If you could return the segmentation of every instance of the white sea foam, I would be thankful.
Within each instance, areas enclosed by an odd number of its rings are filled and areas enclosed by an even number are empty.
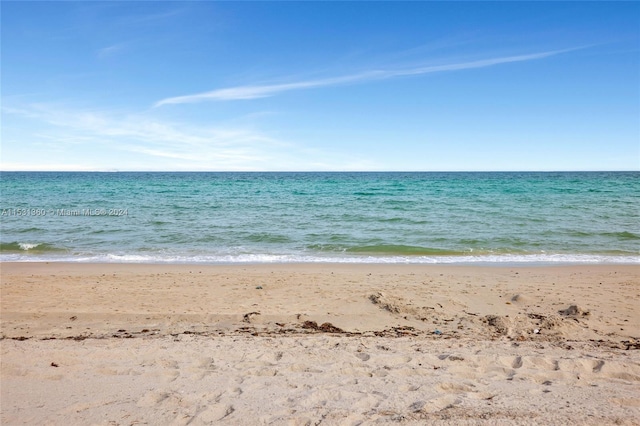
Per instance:
[[[110,254],[72,255],[49,255],[39,256],[15,254],[6,254],[0,255],[0,261],[7,262],[61,262],[102,263],[199,264],[267,264],[290,263],[333,263],[356,264],[485,264],[489,265],[520,264],[640,264],[640,256],[623,256],[576,254],[516,254],[465,256],[327,256],[296,254],[230,254],[222,255],[200,254],[193,255],[175,254],[152,255],[148,254]]]
[[[27,251],[35,248],[39,246],[39,244],[27,243],[18,243],[20,248],[23,250]]]

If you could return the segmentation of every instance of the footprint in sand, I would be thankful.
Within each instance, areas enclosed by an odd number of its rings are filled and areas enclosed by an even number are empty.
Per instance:
[[[440,392],[445,393],[459,393],[474,392],[472,387],[464,384],[447,382],[444,382],[437,385],[436,389]]]
[[[170,396],[170,392],[154,391],[149,391],[142,396],[136,403],[137,407],[152,407],[160,403],[165,400]]]
[[[522,358],[523,357],[519,356],[515,358],[512,364],[512,368],[515,369],[521,368],[523,364]]]
[[[207,357],[209,358],[202,358],[196,365],[196,379],[201,380],[208,376],[217,372],[218,368],[213,358]]]
[[[406,385],[400,387],[400,390],[404,392],[413,392],[418,390],[422,387],[418,385]]]
[[[369,355],[365,353],[356,353],[356,357],[357,357],[363,361],[368,361],[370,359],[370,355]]]
[[[229,404],[218,403],[208,407],[203,411],[196,416],[196,419],[200,422],[207,424],[221,420],[230,415],[235,411],[234,407]]]
[[[425,402],[419,410],[419,411],[430,414],[435,413],[460,403],[462,401],[455,396],[457,395],[444,395],[444,396],[429,400]],[[412,406],[416,405],[420,403],[413,403]]]
[[[601,361],[594,362],[594,367],[593,365],[592,371],[595,373],[599,373],[601,370],[605,363],[604,361],[600,360]]]

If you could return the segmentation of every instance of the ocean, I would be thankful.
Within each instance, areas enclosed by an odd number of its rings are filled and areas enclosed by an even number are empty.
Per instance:
[[[640,172],[565,172],[561,173],[467,172],[302,172],[298,173],[226,172],[0,172],[0,261],[138,262],[143,263],[264,263],[311,262],[392,263],[445,263],[582,264],[615,263],[640,264]]]

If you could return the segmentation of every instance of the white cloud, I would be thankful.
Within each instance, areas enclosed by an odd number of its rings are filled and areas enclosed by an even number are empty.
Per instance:
[[[570,49],[542,52],[531,54],[502,57],[467,62],[393,70],[374,70],[351,75],[331,78],[280,84],[264,85],[240,86],[215,90],[196,94],[166,98],[155,103],[154,107],[171,104],[178,104],[191,103],[209,100],[217,101],[254,99],[268,97],[286,91],[305,89],[393,78],[396,77],[427,74],[431,73],[489,67],[502,64],[535,60],[544,58],[577,49]]]
[[[64,107],[41,104],[33,104],[18,108],[4,107],[3,112],[28,118],[35,124],[31,133],[25,133],[20,140],[13,140],[10,146],[21,146],[27,154],[4,156],[0,169],[5,170],[211,170],[219,171],[232,170],[296,170],[323,169],[321,161],[330,157],[334,168],[350,164],[350,159],[323,152],[315,152],[311,156],[304,147],[276,139],[255,130],[212,126],[200,127],[184,123],[167,122],[147,114],[121,114],[99,111],[77,111]],[[49,126],[43,129],[42,123]]]

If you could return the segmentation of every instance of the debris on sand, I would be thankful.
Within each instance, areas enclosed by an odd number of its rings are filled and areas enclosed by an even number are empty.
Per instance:
[[[302,325],[302,329],[309,329],[321,332],[330,333],[345,333],[341,328],[336,327],[330,323],[326,322],[319,326],[315,321],[305,321]]]
[[[249,323],[251,322],[251,317],[255,315],[260,315],[260,312],[252,312],[244,314],[243,319],[244,322]]]
[[[398,306],[386,300],[385,301],[386,297],[384,293],[378,292],[378,293],[370,295],[369,298],[371,301],[373,303],[380,306],[383,309],[388,311],[392,313],[400,313],[400,310]]]

